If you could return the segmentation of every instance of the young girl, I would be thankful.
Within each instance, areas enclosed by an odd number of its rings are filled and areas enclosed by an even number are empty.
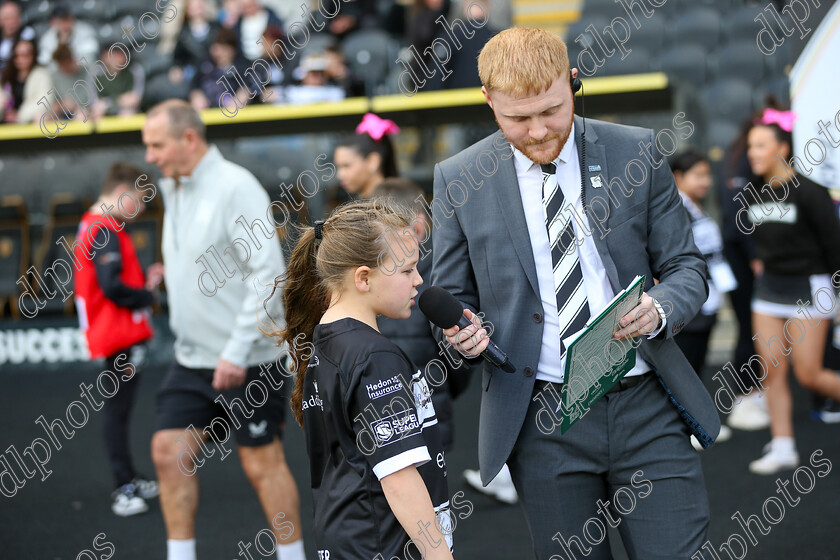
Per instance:
[[[827,189],[797,174],[786,162],[791,158],[793,113],[766,109],[749,132],[747,154],[753,173],[762,178],[765,187],[753,189],[759,203],[752,205],[748,212],[754,232],[758,258],[753,264],[756,282],[752,305],[756,352],[762,357],[768,369],[764,383],[770,415],[772,439],[761,458],[750,463],[750,471],[759,474],[772,474],[782,469],[798,467],[799,459],[793,436],[792,397],[787,378],[788,366],[787,357],[780,354],[778,344],[772,346],[769,341],[780,340],[791,357],[796,378],[805,388],[840,401],[840,377],[834,372],[823,368],[824,348],[831,317],[836,314],[832,274],[840,269],[840,225]]]
[[[339,207],[327,220],[305,228],[290,258],[287,274],[283,277],[286,328],[278,335],[289,347],[297,377],[290,406],[304,430],[310,462],[318,558],[387,560],[398,558],[450,559],[452,541],[445,464],[434,409],[426,380],[399,348],[378,332],[376,317],[408,318],[422,280],[416,269],[419,253],[416,240],[410,229],[415,213],[380,199],[356,201]]]

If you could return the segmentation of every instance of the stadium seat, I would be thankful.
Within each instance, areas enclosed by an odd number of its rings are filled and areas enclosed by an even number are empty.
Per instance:
[[[325,51],[328,47],[336,45],[336,37],[326,32],[321,33],[311,33],[310,38],[308,42],[301,51],[301,59],[310,53],[317,53]]]
[[[740,3],[744,0],[669,0],[663,8],[668,7],[680,13],[686,10],[699,7],[708,7],[713,8],[718,12],[723,13],[730,9],[731,5],[734,3]]]
[[[154,197],[147,205],[145,212],[136,219],[126,224],[126,230],[130,235],[134,244],[141,266],[145,271],[152,263],[162,262],[161,243],[163,216],[162,205],[157,202],[159,197]]]
[[[701,85],[706,81],[707,73],[706,65],[707,49],[699,45],[693,44],[682,44],[670,49],[666,49],[661,58],[660,68],[670,76],[697,86]]]
[[[160,73],[151,79],[147,79],[143,101],[141,107],[143,110],[147,110],[153,106],[167,99],[175,98],[182,99],[187,99],[189,94],[189,84],[183,82],[180,84],[173,84],[166,73]],[[215,104],[217,100],[211,100],[211,103]]]
[[[364,80],[367,95],[371,96],[375,94],[378,85],[384,81],[391,65],[397,57],[395,52],[396,48],[393,40],[386,31],[372,28],[355,31],[343,40],[341,44],[341,50],[352,73]]]
[[[652,53],[659,53],[664,45],[665,38],[667,34],[668,18],[658,10],[650,19],[644,20],[640,20],[641,26],[638,30],[631,23],[631,36],[626,44],[627,48],[634,49],[638,46],[648,50]]]
[[[23,198],[18,195],[8,195],[0,198],[0,318],[5,315],[6,305],[8,301],[10,313],[15,317],[19,316],[16,298],[19,292],[18,280],[25,272],[28,266],[29,258],[29,227]]]
[[[99,23],[110,22],[115,16],[112,3],[107,0],[82,0],[74,3],[73,12],[78,19],[93,23]]]
[[[717,51],[716,55],[717,63],[717,76],[721,78],[735,77],[748,80],[754,83],[759,81],[765,76],[765,55],[758,51],[754,40],[741,40],[728,44]]]
[[[145,71],[147,80],[148,80],[160,74],[167,72],[172,65],[172,56],[165,54],[160,54],[153,44],[148,46],[138,53],[135,53],[131,56],[135,63],[139,62]]]
[[[720,16],[716,10],[701,7],[689,10],[676,17],[669,28],[671,32],[669,42],[677,46],[686,43],[698,44],[708,49],[718,46],[720,35]]]
[[[792,45],[792,41],[788,40],[777,47],[773,54],[764,57],[768,68],[768,74],[778,76],[783,75],[787,73],[787,67],[792,65],[796,62],[796,58],[793,53]]]
[[[787,76],[783,75],[778,77],[772,78],[765,81],[759,86],[756,92],[758,98],[754,100],[756,108],[765,105],[765,98],[768,94],[774,96],[779,102],[785,106],[790,106],[790,82]]]
[[[123,41],[122,32],[118,23],[111,21],[112,22],[107,22],[100,25],[96,28],[100,43],[100,47],[104,47],[111,43]]]
[[[722,30],[729,41],[752,40],[755,47],[755,41],[758,33],[762,27],[760,23],[755,21],[755,17],[762,12],[762,5],[758,4],[748,4],[735,9],[728,13],[722,23]]]
[[[291,224],[307,225],[310,223],[310,219],[308,199],[304,197],[295,198],[295,208],[285,200],[277,200],[273,198],[273,201],[280,203],[272,205],[273,214],[275,223],[278,224],[277,231],[284,257],[284,261],[288,263],[293,249],[297,239],[294,228]],[[294,209],[299,206],[299,210]],[[290,217],[286,219],[287,214]]]
[[[44,190],[41,186],[50,184],[45,172],[43,164],[38,157],[10,157],[4,160],[3,172],[0,176],[0,194],[19,194],[23,197],[25,206],[31,212],[43,212],[44,206],[43,202]]]
[[[602,30],[610,24],[610,19],[600,15],[594,15],[590,16],[585,16],[568,27],[565,41],[568,45],[574,45],[579,49],[583,49],[593,44],[594,40],[591,33],[585,30],[590,25],[594,26],[600,36],[603,36]],[[580,41],[577,40],[580,36]]]
[[[621,59],[621,55],[617,52],[611,57],[605,59],[605,64],[596,71],[595,75],[599,76],[629,74],[645,73],[650,71],[651,54],[646,49],[639,47],[634,47],[624,60]]]
[[[109,0],[116,17],[127,15],[133,16],[136,22],[136,18],[150,10],[154,13],[154,3],[152,3],[147,0]]]
[[[734,139],[738,136],[739,130],[737,123],[727,120],[716,119],[709,122],[705,135],[705,145],[708,150],[721,150],[725,151]]]
[[[54,3],[48,0],[44,0],[39,2],[29,2],[21,6],[22,10],[22,18],[24,25],[29,25],[33,26],[39,23],[44,23],[48,22],[55,7]]]
[[[613,0],[584,0],[582,8],[582,19],[586,20],[591,18],[589,16],[600,16],[611,20],[612,18],[625,13],[621,6]]]
[[[50,275],[44,276],[44,271],[52,267],[57,260],[62,259],[71,267],[70,256],[59,242],[63,238],[71,247],[75,241],[79,222],[83,213],[89,206],[89,201],[70,193],[59,193],[52,196],[49,206],[48,220],[35,261],[36,268],[47,290],[47,294],[40,294],[47,301],[42,313],[48,314],[63,314],[70,315],[73,311],[73,299],[69,298],[63,302],[54,278]],[[50,292],[54,293],[53,297],[49,297]],[[73,289],[68,286],[65,290]]]
[[[753,87],[749,82],[735,78],[722,78],[703,88],[700,93],[700,102],[708,119],[717,118],[727,120],[732,123],[739,123],[750,115],[753,109],[752,94]]]

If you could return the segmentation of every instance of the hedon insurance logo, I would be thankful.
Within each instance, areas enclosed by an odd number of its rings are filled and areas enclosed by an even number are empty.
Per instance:
[[[400,375],[396,375],[389,378],[380,380],[376,383],[370,383],[365,386],[368,394],[369,399],[374,400],[394,393],[402,390],[403,386]]]
[[[412,410],[405,411],[383,418],[372,423],[371,428],[377,439],[377,443],[381,447],[389,444],[415,432],[419,433],[421,425],[416,413]]]

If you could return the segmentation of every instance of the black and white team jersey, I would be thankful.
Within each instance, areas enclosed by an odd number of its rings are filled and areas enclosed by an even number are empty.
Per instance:
[[[315,518],[314,531],[319,560],[382,560],[420,558],[425,547],[452,546],[452,523],[446,479],[446,466],[430,390],[421,372],[414,367],[402,350],[370,326],[350,317],[327,324],[316,325],[313,335],[313,351],[305,379],[302,408],[307,449],[309,454]],[[415,534],[407,535],[390,509],[378,480],[412,465],[417,466],[429,492],[438,519],[438,527],[418,528]]]

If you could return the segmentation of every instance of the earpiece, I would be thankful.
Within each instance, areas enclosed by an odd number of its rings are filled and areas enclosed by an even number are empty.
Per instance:
[[[584,103],[584,95],[582,92],[581,97],[581,114],[583,126],[581,133],[581,141],[578,152],[581,175],[581,195],[584,212],[585,215],[588,207],[586,201],[585,181],[588,171],[586,167],[586,148],[585,131],[586,125]],[[583,85],[580,79],[573,76],[570,68],[570,86],[573,95],[582,89]]]
[[[581,88],[582,87],[582,83],[580,79],[572,76],[571,69],[570,72],[570,81],[571,89],[573,94],[578,92]]]

